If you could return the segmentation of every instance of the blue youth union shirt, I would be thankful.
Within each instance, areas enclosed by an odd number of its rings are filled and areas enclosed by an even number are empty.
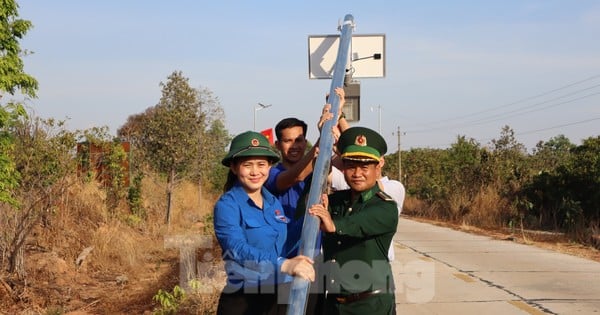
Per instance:
[[[283,260],[282,255],[283,246],[286,240],[287,224],[291,221],[285,214],[279,200],[263,187],[261,191],[263,196],[263,209],[258,208],[255,203],[251,200],[241,185],[237,183],[232,189],[222,195],[215,205],[214,210],[214,227],[216,236],[222,249],[229,285],[234,285],[248,287],[257,286],[261,284],[270,284],[289,281],[293,278],[278,273]]]
[[[303,224],[303,216],[296,220],[296,214],[298,201],[302,195],[305,187],[312,175],[310,175],[303,181],[297,183],[287,189],[282,191],[278,191],[276,185],[277,178],[281,172],[285,171],[285,167],[280,163],[271,168],[268,179],[264,186],[280,201],[287,217],[291,219],[291,221],[287,228],[287,240],[285,245],[283,254],[287,257],[292,257],[297,255],[298,247],[301,235]]]

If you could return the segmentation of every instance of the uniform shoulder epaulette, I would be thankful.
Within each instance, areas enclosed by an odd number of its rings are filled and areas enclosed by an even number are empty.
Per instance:
[[[380,191],[376,193],[377,196],[382,199],[386,201],[394,201],[393,198],[384,192],[382,191]]]

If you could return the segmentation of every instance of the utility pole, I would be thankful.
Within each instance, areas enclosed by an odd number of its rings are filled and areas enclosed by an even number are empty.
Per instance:
[[[398,125],[397,129],[398,155],[398,179],[401,183],[402,181],[402,177],[401,156],[401,135],[400,128]]]

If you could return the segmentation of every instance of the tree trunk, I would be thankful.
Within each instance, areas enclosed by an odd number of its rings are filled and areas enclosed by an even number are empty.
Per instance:
[[[171,217],[172,197],[173,190],[175,178],[175,170],[171,168],[167,182],[167,204],[166,217],[166,221],[167,225],[170,225]]]
[[[20,242],[17,249],[12,252],[10,257],[9,258],[10,264],[9,268],[9,272],[13,274],[16,274],[19,279],[24,279],[26,274],[25,269],[24,262],[24,258],[23,243]]]
[[[198,199],[200,203],[202,199],[202,180],[201,177],[198,181]]]
[[[171,193],[168,188],[167,191],[167,206],[166,213],[165,222],[168,226],[170,224],[170,220],[171,212],[170,214],[171,208]]]
[[[16,228],[16,232],[8,250],[9,272],[16,275],[22,280],[26,275],[24,263],[24,250],[23,250],[26,238],[30,233],[33,227],[40,219],[39,213],[35,213],[33,207],[26,209],[18,219],[19,223]]]

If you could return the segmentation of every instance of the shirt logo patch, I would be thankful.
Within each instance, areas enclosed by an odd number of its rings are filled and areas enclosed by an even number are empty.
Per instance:
[[[275,212],[275,216],[276,220],[286,223],[288,222],[288,218],[283,214],[281,212],[279,209],[276,209]]]

